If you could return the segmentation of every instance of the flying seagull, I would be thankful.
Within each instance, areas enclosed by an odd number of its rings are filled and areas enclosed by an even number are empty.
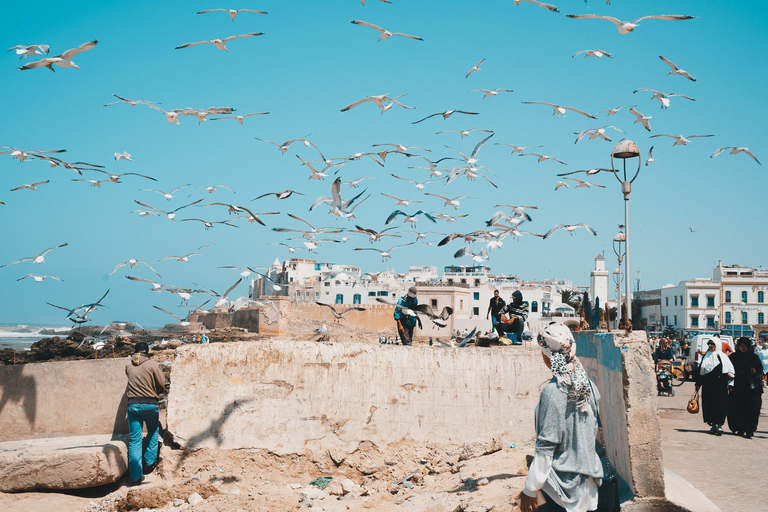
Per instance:
[[[368,248],[370,247],[362,248],[355,248],[354,251],[375,251],[380,253],[382,257],[382,262],[390,258],[391,258],[391,252],[395,249],[406,246],[415,244],[413,241],[408,243],[394,246],[387,250],[384,250],[376,248]]]
[[[575,178],[573,178],[567,177],[563,179],[570,180],[577,182],[577,184],[575,188],[584,188],[584,187],[588,188],[592,186],[600,188],[605,188],[605,186],[598,184],[585,181]]]
[[[504,145],[509,146],[513,148],[511,154],[519,153],[523,153],[526,149],[539,148],[543,147],[541,146],[518,146],[513,144],[507,143],[495,143],[495,145]]]
[[[619,33],[623,35],[630,33],[638,26],[640,21],[647,19],[672,20],[686,20],[693,19],[696,17],[685,15],[653,15],[640,17],[632,21],[622,21],[613,17],[590,14],[580,15],[574,15],[566,14],[567,17],[575,19],[601,19],[609,21],[615,24]]]
[[[653,92],[653,99],[660,101],[662,109],[667,109],[670,105],[670,98],[675,96],[684,98],[692,101],[696,101],[694,98],[684,95],[676,93],[666,93],[658,91],[653,89],[647,88],[640,88],[633,91],[633,94],[642,91],[648,91]]]
[[[35,256],[31,257],[25,257],[3,265],[0,265],[0,268],[12,265],[18,263],[26,261],[33,261],[34,263],[41,264],[45,264],[45,255],[52,250],[64,247],[68,245],[68,243],[65,243],[49,248],[43,251],[39,254]]]
[[[219,11],[228,13],[233,21],[238,13],[245,12],[255,13],[262,14],[269,14],[268,12],[250,9],[209,9],[211,10],[206,10],[195,13],[197,14],[201,14],[215,12]]]
[[[25,59],[29,56],[41,55],[49,53],[49,45],[43,44],[39,45],[18,45],[8,49],[8,51],[15,51],[17,55],[19,55]]]
[[[536,0],[513,0],[515,4],[519,6],[521,1],[528,2],[546,9],[553,12],[560,12],[557,7],[553,5],[540,2]]]
[[[596,119],[594,116],[583,111],[572,107],[564,107],[559,105],[546,102],[521,102],[524,104],[538,104],[551,106],[554,110],[553,115],[560,117],[565,117],[567,109],[590,118]]]
[[[216,48],[223,51],[228,51],[225,45],[230,41],[235,39],[247,37],[253,37],[263,35],[263,33],[261,32],[232,36],[222,39],[218,39],[208,40],[184,44],[176,47],[175,49],[181,49],[201,44],[207,44],[207,43],[215,45]]]
[[[151,266],[146,262],[142,260],[134,259],[130,259],[128,260],[117,264],[113,271],[108,274],[113,275],[117,270],[126,265],[127,265],[131,268],[135,267],[138,263],[142,263],[144,265],[157,275],[158,277],[162,278],[162,276]]]
[[[576,53],[571,57],[573,58],[580,54],[585,53],[584,58],[590,57],[594,57],[601,58],[604,56],[612,59],[613,55],[603,50],[582,50]]]
[[[269,112],[257,112],[255,113],[250,113],[242,115],[229,115],[221,117],[215,118],[211,118],[212,122],[214,120],[228,119],[229,118],[236,119],[239,124],[243,125],[244,118],[255,115],[266,115],[271,113]]]
[[[688,139],[694,138],[711,137],[715,135],[690,135],[686,137],[681,135],[677,136],[678,135],[664,134],[657,134],[652,136],[649,138],[654,138],[664,136],[669,137],[675,139],[673,146],[680,145],[686,145],[690,140]]]
[[[478,89],[471,91],[474,92],[483,92],[484,94],[482,98],[483,99],[490,97],[497,96],[499,91],[500,92],[514,92],[514,90],[510,89],[495,89],[491,90],[483,89]]]
[[[126,151],[122,152],[124,153],[120,153],[114,152],[114,157],[115,161],[124,160],[131,161],[133,160],[131,155]]]
[[[50,183],[49,182],[49,180],[39,182],[35,182],[31,184],[25,184],[9,190],[11,191],[15,191],[23,189],[28,189],[33,191],[37,191],[37,186]]]
[[[653,116],[646,116],[641,113],[633,108],[629,108],[629,112],[635,115],[636,119],[633,123],[640,123],[644,126],[646,130],[650,132],[651,130],[650,120]]]
[[[263,194],[251,200],[254,201],[270,195],[275,195],[278,200],[288,199],[292,194],[303,195],[305,194],[289,189],[281,192],[271,192]]]
[[[552,235],[556,231],[559,229],[563,229],[567,230],[570,234],[574,235],[577,228],[583,228],[596,237],[596,232],[587,224],[582,223],[580,224],[573,225],[569,225],[559,224],[554,226],[542,237],[545,239]]]
[[[605,131],[607,128],[611,128],[624,134],[623,130],[611,125],[594,129],[590,129],[584,130],[580,132],[573,132],[578,136],[574,143],[575,144],[582,140],[581,139],[587,135],[589,135],[589,140],[593,140],[599,137],[600,138],[607,141],[612,141],[612,139],[605,135]]]
[[[745,147],[721,147],[714,152],[709,158],[713,158],[717,156],[725,150],[730,150],[730,154],[733,155],[740,153],[744,153],[748,155],[756,161],[757,163],[761,165],[760,161],[756,158],[754,154],[749,151],[749,148]]]
[[[666,74],[678,75],[682,76],[694,82],[697,80],[686,71],[680,68],[672,62],[664,57],[662,56],[658,56],[661,60],[672,68],[672,71]]]
[[[323,306],[329,309],[336,319],[341,320],[345,315],[351,311],[365,311],[366,308],[355,306],[347,308],[340,312],[336,310],[333,305],[317,301],[314,302],[318,305]]]
[[[386,94],[369,96],[346,106],[341,109],[342,113],[366,102],[373,102],[378,107],[379,107],[382,114],[391,108],[394,104],[406,109],[413,109],[416,107],[409,107],[397,101],[400,96],[395,98],[389,97],[388,93]]]
[[[47,57],[36,61],[30,62],[19,68],[19,70],[26,70],[41,67],[46,67],[54,72],[53,65],[65,68],[69,68],[74,67],[79,69],[79,66],[72,61],[75,56],[80,53],[94,48],[98,42],[98,40],[94,40],[83,44],[78,47],[79,48],[69,49],[60,55],[53,57]]]
[[[419,37],[402,33],[395,32],[391,32],[373,24],[358,20],[354,20],[350,22],[353,24],[369,27],[374,29],[380,33],[379,41],[387,39],[392,36],[400,36],[416,40],[423,41],[423,39]]]
[[[649,164],[650,163],[658,161],[652,156],[653,146],[651,146],[648,152],[648,157],[645,163],[645,166],[648,166]]]
[[[614,115],[620,111],[621,109],[626,108],[634,107],[637,105],[633,105],[631,106],[622,106],[611,109],[599,111],[598,113],[601,113],[606,112],[608,116],[610,116]]]
[[[35,282],[41,282],[45,280],[43,279],[49,278],[60,281],[64,281],[62,279],[56,276],[50,275],[44,275],[28,274],[16,280],[19,281],[29,277],[33,278]]]
[[[452,114],[456,113],[470,115],[477,115],[480,113],[457,110],[453,109],[455,110],[450,110],[442,112],[432,114],[412,123],[413,124],[417,124],[427,119],[437,116],[442,116],[444,120],[449,118]]]
[[[487,59],[483,58],[474,66],[470,70],[466,75],[465,78],[467,78],[473,73],[481,70],[479,66]]]
[[[411,225],[411,227],[415,227],[415,222],[418,220],[417,217],[422,214],[434,223],[437,223],[434,217],[428,213],[420,210],[415,213],[410,215],[400,210],[395,210],[390,214],[385,222],[385,226],[386,225],[390,224],[394,219],[400,215],[402,215],[406,218],[404,222],[409,222]]]
[[[142,191],[145,191],[156,192],[162,195],[169,201],[173,198],[173,194],[179,190],[190,186],[190,184],[186,184],[175,188],[169,192],[165,192],[160,190],[154,189],[142,189]]]

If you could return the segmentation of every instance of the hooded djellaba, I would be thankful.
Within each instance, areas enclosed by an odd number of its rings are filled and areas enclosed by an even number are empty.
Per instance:
[[[729,429],[733,432],[748,439],[752,437],[758,426],[759,417],[762,405],[762,366],[759,356],[754,351],[751,340],[747,337],[742,337],[737,340],[737,350],[729,356],[734,368],[734,378],[733,387],[730,391],[727,416]]]
[[[711,427],[710,433],[719,436],[723,433],[722,425],[725,423],[728,399],[728,389],[730,381],[734,376],[734,369],[730,359],[722,353],[722,343],[714,338],[707,341],[708,350],[702,355],[699,368],[699,375],[696,386],[697,390],[702,389],[702,420]]]
[[[519,496],[521,503],[533,499],[540,490],[549,504],[555,504],[569,512],[584,512],[596,509],[598,504],[598,488],[602,482],[603,467],[596,449],[597,422],[596,415],[599,396],[576,355],[576,345],[570,330],[566,326],[552,323],[540,332],[538,340],[542,348],[545,363],[551,368],[553,377],[542,389],[535,415],[536,438],[535,453],[524,488]]]

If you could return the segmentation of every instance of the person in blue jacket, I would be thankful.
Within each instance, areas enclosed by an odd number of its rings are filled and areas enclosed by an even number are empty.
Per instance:
[[[413,310],[418,305],[417,290],[415,286],[411,286],[408,290],[407,294],[401,297],[398,301],[394,311],[394,319],[396,322],[398,334],[401,340],[402,345],[411,346],[413,342],[413,332],[416,325],[421,329],[422,325],[420,320]]]

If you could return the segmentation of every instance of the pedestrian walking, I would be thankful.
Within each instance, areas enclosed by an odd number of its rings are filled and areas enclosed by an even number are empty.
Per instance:
[[[728,391],[729,380],[734,379],[734,369],[730,359],[721,352],[721,344],[712,339],[707,342],[708,349],[702,356],[699,369],[699,374],[696,386],[696,390],[702,389],[702,411],[703,421],[711,426],[710,433],[721,437],[723,431],[722,426],[725,422],[727,413]]]
[[[733,387],[729,395],[728,410],[727,416],[729,429],[738,435],[742,435],[746,438],[751,438],[757,429],[762,403],[762,364],[758,355],[754,353],[751,340],[747,337],[740,337],[737,342],[737,350],[730,357],[734,370]]]
[[[129,475],[132,482],[138,485],[143,479],[143,474],[151,473],[157,465],[158,457],[158,439],[160,426],[158,400],[165,391],[165,380],[164,375],[158,363],[150,358],[149,351],[149,345],[145,342],[138,342],[135,346],[135,351],[125,369],[128,381],[126,390],[127,398],[127,416],[129,427],[129,442],[128,449]],[[142,438],[144,424],[146,425],[147,435]]]
[[[763,369],[763,373],[764,387],[765,385],[765,381],[768,377],[768,341],[764,341],[762,344],[762,348],[756,352],[761,361]]]
[[[545,364],[552,370],[553,378],[543,387],[535,413],[536,442],[534,455],[523,490],[516,497],[520,502],[520,510],[528,512],[537,510],[537,495],[540,490],[546,500],[546,512],[584,512],[596,510],[598,505],[598,488],[602,482],[603,467],[595,446],[597,430],[597,411],[599,396],[575,353],[576,345],[570,330],[565,325],[552,323],[540,332],[538,338]]]
[[[493,296],[490,301],[486,316],[486,319],[491,318],[492,324],[492,328],[495,329],[497,324],[501,321],[500,319],[501,311],[506,305],[505,301],[500,297],[499,290],[495,288]]]
[[[415,286],[411,286],[408,290],[406,294],[399,299],[395,308],[394,313],[398,334],[401,340],[402,345],[411,346],[413,342],[413,332],[417,323],[421,330],[422,326],[421,321],[413,310],[418,305],[417,290]],[[408,312],[404,311],[403,308],[407,308]]]

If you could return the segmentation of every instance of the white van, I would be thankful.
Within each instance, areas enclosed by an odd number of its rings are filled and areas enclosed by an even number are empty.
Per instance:
[[[713,339],[718,340],[712,336],[714,335],[697,335],[689,340],[690,346],[689,354],[685,360],[685,368],[686,374],[692,374],[698,367],[701,355],[698,355],[698,351],[704,352],[708,351],[707,342]],[[731,350],[735,350],[734,342],[732,336],[720,336],[720,343],[727,343],[731,348]]]

